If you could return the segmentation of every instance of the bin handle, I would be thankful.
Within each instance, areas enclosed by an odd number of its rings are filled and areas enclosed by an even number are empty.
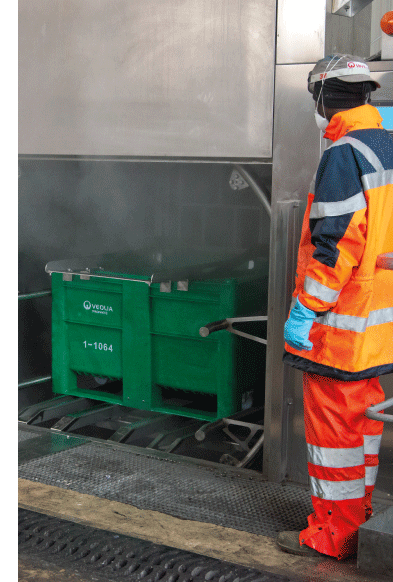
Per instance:
[[[366,409],[365,415],[369,418],[375,420],[382,421],[393,422],[393,415],[381,413],[379,411],[393,406],[393,397],[383,402],[372,406]]]
[[[268,316],[246,316],[248,317],[226,318],[226,319],[209,323],[204,326],[200,328],[199,333],[202,337],[207,337],[209,334],[217,331],[226,329],[228,331],[236,335],[247,338],[260,343],[267,344],[267,340],[256,336],[251,335],[233,328],[232,324],[239,322],[268,321]]]

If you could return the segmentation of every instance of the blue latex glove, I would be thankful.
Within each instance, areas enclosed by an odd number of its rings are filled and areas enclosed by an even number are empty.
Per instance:
[[[309,341],[309,334],[316,316],[315,312],[305,307],[298,298],[290,313],[289,317],[284,326],[284,337],[286,342],[293,348],[299,350],[311,350],[313,346],[312,342]]]

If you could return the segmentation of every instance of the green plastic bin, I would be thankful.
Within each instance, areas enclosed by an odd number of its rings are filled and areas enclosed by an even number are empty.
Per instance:
[[[236,316],[266,311],[267,295],[267,260],[260,269],[252,271],[241,269],[236,277],[188,281],[188,290],[178,289],[177,282],[166,283],[165,288],[150,275],[127,275],[102,270],[76,274],[76,269],[56,273],[48,264],[47,269],[52,278],[52,326],[53,392],[85,397],[138,409],[157,411],[208,420],[227,417],[241,409],[243,393],[256,389],[263,395],[265,347],[222,330],[204,339],[199,334],[199,329],[209,322]],[[77,379],[86,376],[121,380],[122,391],[114,393],[97,383],[96,389],[87,388]]]

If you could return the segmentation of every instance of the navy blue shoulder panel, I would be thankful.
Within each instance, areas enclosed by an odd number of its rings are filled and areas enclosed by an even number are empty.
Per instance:
[[[386,130],[382,129],[374,128],[372,129],[357,130],[347,133],[348,137],[352,137],[361,141],[371,149],[379,159],[385,170],[393,169],[393,139]],[[371,173],[375,170],[363,171],[362,174]],[[356,159],[359,155],[363,157],[360,152],[356,152]]]
[[[324,152],[316,174],[315,193],[314,202],[335,202],[345,200],[357,194],[363,190],[360,178],[363,173],[360,169],[356,159],[353,147],[349,144],[342,144],[330,148]],[[375,171],[371,165],[368,173]]]

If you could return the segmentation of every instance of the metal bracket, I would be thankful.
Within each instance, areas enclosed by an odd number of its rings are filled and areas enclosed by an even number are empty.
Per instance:
[[[195,438],[199,441],[203,441],[205,438],[207,433],[216,428],[223,427],[223,432],[229,436],[246,454],[240,461],[231,455],[227,454],[222,455],[220,459],[220,463],[238,467],[238,468],[245,467],[255,456],[261,448],[264,442],[264,426],[231,418],[224,418],[202,426],[195,434]],[[249,429],[248,435],[242,440],[231,431],[231,426],[236,426]],[[260,436],[253,446],[250,446],[250,443],[258,432],[262,432]]]
[[[371,0],[332,0],[332,8],[331,10],[332,14],[343,16],[352,17],[373,1]]]
[[[189,283],[188,280],[183,280],[185,281],[178,281],[177,284],[177,290],[180,291],[188,291],[188,287]]]
[[[84,271],[80,271],[80,280],[86,280],[86,281],[90,280],[90,270],[91,269],[87,268]]]
[[[73,279],[73,274],[71,273],[63,273],[62,280],[65,281],[72,281]]]
[[[247,182],[241,175],[237,170],[233,170],[231,175],[230,177],[229,184],[232,190],[241,190],[249,187],[249,185]]]
[[[171,293],[171,281],[166,281],[168,282],[161,282],[160,285],[160,292],[169,293]]]

